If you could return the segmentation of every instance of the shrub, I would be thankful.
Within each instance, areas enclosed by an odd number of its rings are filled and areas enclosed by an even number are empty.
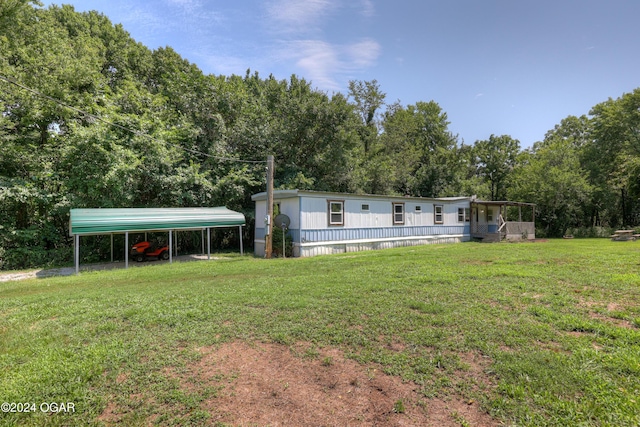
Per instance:
[[[274,227],[273,232],[272,249],[274,256],[282,257],[283,247],[283,233],[281,229]],[[288,229],[285,233],[285,251],[286,257],[293,257],[293,242],[292,237]]]
[[[614,229],[607,227],[578,227],[574,228],[567,229],[567,234],[577,238],[606,238],[610,237],[614,233]]]

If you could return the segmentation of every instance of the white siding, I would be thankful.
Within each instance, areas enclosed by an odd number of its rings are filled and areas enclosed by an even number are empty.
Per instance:
[[[405,205],[405,225],[413,226],[430,225],[434,225],[433,218],[433,209],[434,204],[431,202],[406,202]],[[420,206],[421,211],[416,211],[416,206]]]
[[[299,229],[299,198],[289,198],[287,199],[278,199],[274,200],[274,203],[279,203],[280,205],[281,212],[289,217],[291,221],[289,228],[294,229]],[[256,228],[264,228],[264,219],[266,216],[266,200],[259,200],[255,201],[256,221]]]
[[[264,228],[264,219],[266,216],[266,201],[255,201],[255,227],[258,228]]]
[[[263,258],[265,255],[265,241],[263,240],[254,240],[254,254],[256,257]]]
[[[434,218],[434,205],[443,205],[443,225],[461,225],[458,221],[458,207],[469,208],[469,200],[455,201],[441,201],[427,200],[423,201],[407,200],[400,198],[390,198],[385,200],[351,197],[333,197],[327,196],[319,197],[301,196],[302,211],[300,228],[306,230],[317,229],[340,228],[403,227],[401,225],[393,225],[393,218],[392,203],[404,203],[405,210],[405,226],[430,226],[435,225]],[[344,226],[328,226],[328,200],[344,200]],[[366,204],[370,207],[368,212],[362,210],[362,204]],[[416,213],[416,206],[421,206],[421,211]]]
[[[289,217],[291,222],[289,228],[292,229],[300,229],[299,202],[299,198],[289,198],[287,199],[275,200],[275,202],[280,203],[281,212]]]
[[[261,201],[257,200],[255,203],[255,216],[254,239],[254,256],[262,258],[265,254],[265,243],[264,239],[258,236],[258,229],[264,229],[264,219],[266,216],[266,201]]]
[[[302,196],[301,199],[301,229],[323,229],[328,228],[327,205],[327,198],[306,197]],[[337,198],[329,200],[339,200]]]

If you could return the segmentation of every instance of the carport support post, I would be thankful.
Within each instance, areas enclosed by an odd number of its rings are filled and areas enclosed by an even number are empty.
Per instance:
[[[243,239],[242,226],[239,226],[239,232],[240,248],[240,252],[242,256],[243,254]]]
[[[204,229],[202,229],[201,232],[201,241],[202,251],[202,255],[204,255]]]
[[[128,249],[129,243],[129,234],[127,230],[125,233],[125,268],[128,269],[129,253]]]
[[[210,241],[210,228],[207,228],[207,250],[208,260],[210,260],[210,251],[211,253],[210,246],[211,248]]]
[[[170,258],[169,256],[170,263],[172,263],[173,253],[172,244],[173,246],[173,241],[172,236],[173,238],[173,230],[169,230],[169,252]]]
[[[77,233],[74,237],[75,243],[75,249],[74,253],[75,263],[75,270],[76,274],[79,274],[79,254],[80,250],[79,245],[79,236]]]
[[[113,233],[110,234],[111,252],[111,261],[113,264],[114,260],[113,243],[114,238],[113,237]]]

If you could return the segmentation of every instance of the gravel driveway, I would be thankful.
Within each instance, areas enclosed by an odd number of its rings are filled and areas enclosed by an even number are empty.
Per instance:
[[[29,279],[32,278],[44,278],[56,276],[67,276],[75,274],[75,267],[64,267],[62,268],[31,270],[27,271],[0,273],[0,282]],[[120,268],[125,269],[125,262],[118,262],[98,264],[80,265],[80,272],[84,271],[107,270]],[[184,255],[172,258],[173,260],[181,262],[186,261],[207,260],[207,255]],[[129,267],[137,267],[169,263],[168,259],[167,261],[151,261],[139,263],[133,261],[129,262]],[[211,256],[211,260],[220,259],[220,257]]]

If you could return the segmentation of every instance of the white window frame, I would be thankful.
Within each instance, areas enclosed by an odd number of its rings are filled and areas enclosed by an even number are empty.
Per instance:
[[[328,226],[344,226],[344,218],[345,214],[344,209],[344,200],[327,200],[328,218]],[[340,206],[340,212],[334,212],[333,209],[334,206]],[[333,215],[340,215],[340,221],[334,221]]]
[[[458,222],[470,222],[470,209],[468,208],[458,208]]]
[[[421,213],[422,211],[422,206],[420,205],[416,205],[415,208],[415,212]]]
[[[434,206],[434,224],[443,224],[444,222],[444,205],[440,205],[436,204]]]
[[[404,202],[393,202],[392,205],[393,224],[396,225],[404,225],[405,221],[405,206]],[[397,212],[396,210],[397,206],[401,208],[401,212]],[[399,217],[397,216],[400,215]]]

